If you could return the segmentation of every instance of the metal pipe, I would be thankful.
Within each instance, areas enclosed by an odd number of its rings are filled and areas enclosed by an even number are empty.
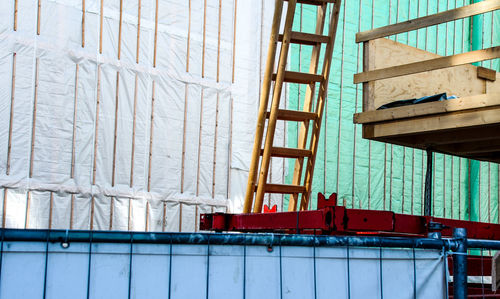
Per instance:
[[[454,239],[457,245],[455,252],[453,256],[453,290],[455,299],[467,299],[467,248],[468,242],[466,237],[467,235],[467,230],[464,228],[453,228],[453,235]]]
[[[201,244],[222,245],[256,245],[273,246],[279,244],[285,246],[303,246],[326,247],[345,246],[368,247],[418,248],[455,250],[456,246],[455,240],[445,239],[413,238],[366,236],[361,237],[355,236],[326,236],[273,234],[269,233],[258,234],[192,233],[159,233],[137,232],[97,231],[61,230],[35,230],[13,229],[3,229],[4,241],[15,241],[62,242],[66,243],[77,242],[108,243],[130,243],[133,238],[133,243],[176,244]]]

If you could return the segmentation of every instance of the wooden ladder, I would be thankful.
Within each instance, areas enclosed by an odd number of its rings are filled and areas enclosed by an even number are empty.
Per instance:
[[[258,118],[244,205],[244,213],[261,213],[265,193],[291,194],[288,211],[296,211],[299,194],[301,194],[300,210],[307,210],[311,192],[313,173],[319,138],[321,124],[327,93],[328,82],[339,13],[341,5],[341,0],[276,0],[267,59],[260,99]],[[274,184],[267,183],[269,169],[271,157],[278,157],[295,159],[295,166],[292,185]],[[303,84],[307,84],[303,110],[299,111],[279,109],[281,94],[284,82]],[[273,143],[277,120],[301,122],[297,148],[274,147]],[[312,46],[311,62],[308,73],[286,71],[287,60],[290,43]],[[292,31],[293,20],[297,3],[317,6],[316,30],[314,34]],[[322,72],[317,75],[322,44],[326,44]],[[283,33],[279,33],[280,24],[283,12],[284,1],[288,2]],[[323,35],[324,28],[327,18],[327,6],[332,5],[328,30],[328,35]],[[277,42],[281,42],[281,49],[275,74],[274,70],[277,46]],[[273,91],[270,111],[268,111],[269,97],[273,80],[275,82]],[[316,104],[312,112],[316,83],[320,83],[317,95]],[[304,182],[301,184],[304,161],[307,157]],[[262,141],[267,118],[267,129],[263,148]],[[312,133],[308,132],[312,120]],[[260,172],[258,165],[260,160]]]

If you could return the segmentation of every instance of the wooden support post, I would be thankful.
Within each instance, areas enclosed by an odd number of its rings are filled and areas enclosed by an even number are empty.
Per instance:
[[[193,0],[189,0],[188,9],[188,32],[187,37],[186,62],[186,72],[189,72],[189,67],[190,49],[190,44],[191,26],[191,1]]]
[[[198,148],[197,159],[197,172],[196,193],[197,198],[199,195],[200,172],[200,164],[201,154],[202,134],[203,113],[203,108],[204,90],[202,86],[201,93],[200,109],[199,128]]]
[[[155,81],[153,81],[152,86],[152,92],[151,109],[150,130],[149,151],[149,155],[148,160],[149,158],[148,167],[148,172],[147,187],[147,191],[150,192],[151,188],[151,176],[152,156],[153,139],[154,127],[154,112],[155,92]]]
[[[3,206],[2,217],[2,228],[6,228],[6,220],[7,202],[8,192],[8,188],[4,188]]]
[[[37,35],[40,35],[41,23],[40,25],[41,19],[41,1],[43,0],[38,0],[37,18]]]
[[[14,0],[14,21],[13,30],[16,31],[17,31],[17,27],[18,7],[18,1],[20,0]]]
[[[188,97],[188,85],[186,82],[185,87],[185,95],[184,108],[183,129],[182,151],[181,172],[181,188],[180,192],[184,194],[184,178],[185,166],[186,146],[186,137],[187,117]]]
[[[31,191],[28,191],[27,194],[26,208],[25,213],[25,229],[29,229],[29,222],[30,218],[29,216],[31,201]]]
[[[120,0],[119,13],[119,24],[118,41],[118,60],[120,60],[121,56],[121,44],[122,26],[123,6],[123,0]]]
[[[102,66],[98,65],[97,70],[97,86],[96,107],[95,129],[94,138],[94,155],[93,160],[92,181],[92,185],[95,185],[96,181],[96,172],[98,148],[98,141],[99,119],[100,98],[101,94],[101,67]]]
[[[136,52],[136,63],[139,63],[140,44],[140,40],[141,22],[141,0],[138,0],[138,14],[137,29],[137,33]]]
[[[115,108],[114,127],[113,148],[113,156],[112,169],[111,186],[114,187],[115,183],[116,163],[117,141],[118,122],[119,100],[119,86],[120,74],[121,73],[117,72],[116,77],[116,87],[115,104]]]
[[[271,86],[271,80],[273,72],[276,53],[276,50],[283,6],[283,0],[276,0],[269,45],[267,57],[267,61],[264,76],[263,87],[261,91],[258,118],[253,151],[252,154],[247,185],[243,213],[251,213],[254,195],[255,183],[257,179],[258,166],[265,124],[266,114]]]
[[[10,166],[11,154],[12,140],[13,128],[14,110],[15,90],[16,68],[16,53],[13,53],[12,77],[11,88],[11,98],[10,109],[9,126],[8,145],[7,154],[6,175],[10,175]]]
[[[99,53],[102,54],[102,50],[103,46],[102,44],[103,26],[103,5],[104,0],[100,0],[100,21],[99,38]]]
[[[215,125],[214,136],[214,146],[213,161],[213,165],[212,186],[212,198],[215,198],[215,194],[216,174],[216,167],[217,151],[217,147],[218,127],[219,107],[219,103],[220,97],[219,92],[217,92],[216,109]]]
[[[234,13],[233,32],[233,38],[232,57],[232,83],[236,82],[235,81],[235,59],[236,39],[236,34],[237,14],[237,1],[239,0],[234,0]]]
[[[203,14],[204,12],[203,19],[203,30],[202,49],[202,66],[201,64],[202,69],[202,73],[201,75],[203,79],[205,76],[205,60],[206,42],[206,19],[207,13],[206,15],[207,5],[207,0],[204,0],[204,7]]]
[[[86,5],[85,0],[82,0],[82,30],[81,45],[83,49],[85,46],[85,19]]]
[[[158,0],[156,0],[155,9],[155,23],[154,42],[154,50],[153,63],[153,67],[156,67],[157,48],[157,44],[158,26]]]
[[[136,131],[137,113],[137,109],[138,87],[138,75],[136,72],[135,77],[134,97],[133,112],[133,118],[132,139],[131,160],[130,181],[128,186],[133,187],[134,177],[134,169],[135,147],[135,139]]]
[[[221,30],[222,8],[222,0],[219,0],[218,13],[218,32],[217,51],[217,67],[216,78],[216,82],[219,82],[220,68],[220,54],[221,34]]]

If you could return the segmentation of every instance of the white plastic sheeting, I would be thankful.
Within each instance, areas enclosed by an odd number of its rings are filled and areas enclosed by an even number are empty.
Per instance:
[[[303,298],[403,298],[414,298],[414,286],[417,291],[417,298],[445,298],[447,285],[445,278],[445,259],[440,251],[428,250],[415,250],[415,261],[412,250],[351,248],[274,247],[270,253],[265,246],[188,245],[126,244],[93,244],[89,268],[89,243],[73,243],[65,250],[60,244],[37,242],[5,242],[4,247],[0,285],[0,297],[5,298],[42,298],[43,293],[48,298],[86,298],[88,289],[89,298]]]
[[[263,61],[267,45],[269,25],[273,10],[269,1],[238,0],[48,0],[38,1],[0,1],[0,185],[3,189],[2,222],[6,227],[176,231],[194,231],[199,213],[241,209],[253,139]],[[274,163],[272,180],[277,183],[283,179],[285,166],[281,161]],[[284,127],[278,127],[277,142],[283,143]]]

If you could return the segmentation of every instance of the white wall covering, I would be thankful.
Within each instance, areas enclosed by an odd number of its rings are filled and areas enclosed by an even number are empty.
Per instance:
[[[289,298],[395,298],[399,299],[422,298],[446,298],[445,259],[440,251],[428,250],[416,250],[414,261],[413,250],[350,248],[348,256],[346,248],[276,247],[270,253],[265,246],[191,245],[129,244],[105,244],[73,243],[66,250],[56,243],[32,242],[5,242],[0,283],[0,297],[5,298],[41,298],[43,294],[48,298],[85,298],[88,290],[89,298],[252,298],[258,299]],[[93,246],[90,255],[88,246]]]
[[[199,213],[215,211],[240,211],[252,145],[262,68],[273,9],[268,1],[238,0],[115,0],[13,0],[0,2],[0,175],[2,220],[3,226],[17,228],[54,228],[171,231],[194,231]],[[284,162],[273,164],[273,182],[282,180]],[[284,127],[278,128],[278,142],[283,143]],[[272,198],[275,203],[281,201],[281,197]]]

